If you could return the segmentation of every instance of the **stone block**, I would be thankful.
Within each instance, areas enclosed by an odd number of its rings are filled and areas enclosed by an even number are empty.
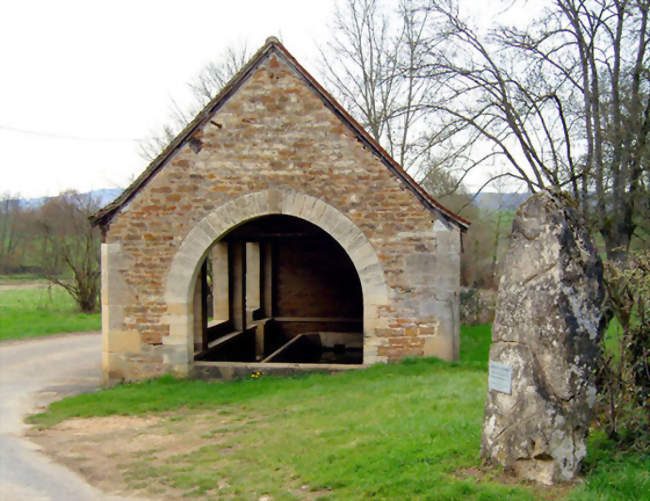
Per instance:
[[[177,366],[188,367],[191,362],[191,353],[189,353],[186,345],[171,345],[165,344],[163,352],[163,364],[170,366]]]
[[[389,303],[387,291],[383,284],[372,284],[368,286],[363,288],[364,300],[365,304],[382,305]]]
[[[416,253],[405,256],[405,266],[406,278],[408,282],[414,285],[423,285],[438,286],[439,278],[436,273],[438,261],[442,257],[428,253]]]
[[[169,326],[169,335],[164,338],[163,342],[166,344],[185,344],[188,342],[188,338],[193,338],[191,334],[193,333],[193,314],[189,314],[187,315],[182,315],[171,317],[167,317],[167,321]]]
[[[109,334],[104,334],[102,338],[106,340],[106,351],[113,353],[138,353],[141,349],[141,343],[139,331],[123,331],[113,330],[107,333]]]
[[[124,321],[124,307],[120,305],[102,305],[102,332],[106,333],[122,329]]]
[[[313,196],[305,194],[305,199],[300,217],[304,218],[306,220],[311,221],[315,220],[314,214],[317,207],[319,203],[321,203],[319,199]]]
[[[184,241],[182,248],[185,253],[191,256],[202,255],[212,244],[218,235],[214,229],[207,223],[202,224],[198,223],[190,232]]]
[[[283,192],[275,189],[270,190],[266,191],[267,197],[268,210],[270,214],[276,214],[281,213],[282,207]]]
[[[295,196],[293,206],[293,213],[301,216],[304,212],[304,207],[308,202],[308,196],[303,193],[299,192],[295,192]]]
[[[336,233],[332,235],[339,243],[343,248],[349,251],[359,245],[368,238],[350,221],[345,220],[340,222],[336,229]]]
[[[113,385],[128,379],[129,369],[129,365],[122,354],[118,353],[105,353],[103,356],[103,366],[105,367],[102,381],[104,386]]]
[[[117,243],[101,243],[101,303],[104,305],[123,305],[127,304],[131,301],[132,293],[125,280],[124,272],[129,266],[128,260],[124,256],[121,249],[121,244]]]
[[[175,303],[167,302],[167,312],[170,318],[177,316],[184,316],[188,314],[188,307],[189,307],[188,303]],[[164,316],[166,317],[162,317],[162,320],[168,321],[168,317]]]
[[[586,437],[591,421],[596,392],[594,377],[599,361],[599,340],[603,326],[603,308],[605,289],[602,280],[602,264],[588,232],[571,206],[559,195],[541,192],[528,199],[516,213],[509,248],[504,260],[504,273],[499,288],[490,355],[491,368],[508,368],[511,381],[510,393],[496,386],[489,388],[486,400],[481,454],[485,462],[498,464],[525,479],[547,484],[573,480],[586,453]]]
[[[284,194],[281,207],[281,213],[289,215],[298,215],[297,211],[295,210],[296,204],[296,200],[297,192],[292,190],[290,191],[286,191]]]
[[[367,241],[362,244],[350,250],[349,255],[358,271],[370,266],[378,263],[378,262],[375,250],[371,244]]]
[[[204,238],[203,243],[208,242],[208,247],[221,235],[209,222],[206,218],[202,219],[196,227],[196,228],[200,229],[203,234],[201,238]]]
[[[309,217],[309,221],[319,226],[320,226],[320,222],[323,214],[326,210],[328,206],[326,203],[319,199],[314,202],[313,208],[310,214],[305,213],[305,217]]]
[[[206,216],[206,221],[211,225],[215,232],[219,237],[231,227],[236,223],[234,215],[226,208],[222,207]]]
[[[452,361],[457,359],[457,355],[454,351],[453,341],[448,338],[450,337],[439,334],[437,335],[432,335],[424,336],[424,349],[423,347],[424,356],[432,356],[448,361]]]

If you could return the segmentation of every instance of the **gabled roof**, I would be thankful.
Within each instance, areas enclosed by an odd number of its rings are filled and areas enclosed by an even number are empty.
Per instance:
[[[264,45],[256,53],[224,87],[170,143],[149,165],[133,183],[128,187],[112,202],[90,217],[91,223],[95,225],[106,225],[118,211],[129,202],[180,148],[190,141],[195,132],[208,122],[213,115],[219,110],[268,56],[273,53],[285,61],[318,96],[329,109],[336,114],[345,125],[350,128],[360,141],[384,163],[427,208],[447,221],[455,224],[464,232],[471,223],[443,206],[427,193],[347,112],[296,60],[275,37],[269,37]]]

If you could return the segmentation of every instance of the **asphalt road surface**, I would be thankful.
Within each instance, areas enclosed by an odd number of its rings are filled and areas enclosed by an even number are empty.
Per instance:
[[[38,451],[37,446],[21,436],[26,426],[23,421],[25,415],[34,412],[51,402],[73,394],[94,391],[99,387],[101,375],[101,336],[97,333],[81,333],[45,337],[23,341],[12,341],[0,343],[0,501],[114,501],[126,499],[105,494],[86,483],[81,476],[54,462]]]

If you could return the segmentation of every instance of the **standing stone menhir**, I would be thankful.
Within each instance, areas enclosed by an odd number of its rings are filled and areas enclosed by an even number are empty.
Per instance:
[[[603,325],[602,307],[605,295],[602,279],[602,264],[588,233],[570,203],[561,195],[542,192],[530,198],[518,211],[514,219],[510,246],[504,262],[504,272],[499,287],[495,321],[493,325],[488,392],[486,401],[481,454],[484,461],[499,464],[521,478],[548,484],[573,479],[586,452],[586,437],[596,396],[594,373],[599,353],[598,344]]]

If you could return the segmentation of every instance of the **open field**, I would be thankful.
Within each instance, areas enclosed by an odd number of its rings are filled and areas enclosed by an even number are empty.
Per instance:
[[[0,341],[11,339],[27,338],[57,333],[99,330],[101,325],[100,314],[85,314],[79,312],[73,299],[61,288],[56,286],[48,287],[46,283],[17,280],[12,284],[2,280],[0,288]]]
[[[330,376],[317,374],[287,379],[264,377],[227,383],[177,380],[168,376],[138,384],[131,384],[54,403],[47,412],[31,419],[43,429],[32,431],[33,438],[57,459],[78,470],[102,488],[159,499],[361,499],[504,500],[567,499],[576,500],[639,499],[650,490],[650,457],[618,452],[600,433],[591,438],[585,482],[549,489],[517,484],[499,470],[481,468],[479,455],[483,405],[486,390],[489,326],[478,326],[463,331],[463,362],[447,363],[432,359],[419,359]]]
[[[12,274],[0,274],[0,285],[12,284],[23,283],[39,283],[44,284],[45,282],[36,275],[31,273],[16,273]]]

